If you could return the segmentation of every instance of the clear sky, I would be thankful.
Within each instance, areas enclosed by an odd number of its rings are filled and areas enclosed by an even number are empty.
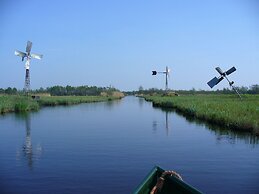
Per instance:
[[[214,68],[219,65],[224,71],[233,66],[238,70],[228,77],[235,82],[237,86],[249,86],[253,84],[259,84],[259,2],[255,0],[217,0],[213,1],[197,0],[145,0],[75,0],[71,1],[31,0],[0,0],[0,88],[15,87],[19,89],[23,88],[25,75],[24,62],[13,53],[15,49],[25,51],[27,40],[33,41],[32,52],[39,53],[44,55],[41,61],[34,59],[31,63],[31,89],[56,85],[70,85],[75,86],[84,85],[105,87],[111,85],[121,90],[137,90],[141,85],[145,89],[154,87],[159,88],[165,88],[165,79],[164,75],[151,76],[151,70],[163,71],[167,65],[171,70],[169,89],[203,89],[210,90],[206,83],[217,74]],[[214,88],[221,89],[229,85],[224,81]]]

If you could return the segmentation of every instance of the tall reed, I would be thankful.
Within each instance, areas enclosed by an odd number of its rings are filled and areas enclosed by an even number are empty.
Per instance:
[[[212,123],[232,129],[237,130],[250,131],[259,134],[259,95],[244,95],[242,100],[238,99],[235,95],[188,95],[184,96],[165,97],[159,96],[145,96],[146,100],[152,101],[154,106],[164,107],[168,108],[172,108],[182,113],[192,117]]]

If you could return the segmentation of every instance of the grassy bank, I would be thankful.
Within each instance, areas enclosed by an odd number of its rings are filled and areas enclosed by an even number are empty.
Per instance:
[[[43,96],[36,100],[37,99],[32,99],[31,97],[15,95],[2,95],[4,96],[0,96],[0,114],[3,114],[9,112],[22,112],[34,110],[38,110],[41,106],[50,106],[65,105],[69,105],[83,103],[99,102],[104,101],[108,101],[118,99],[122,97],[114,96]]]
[[[167,108],[172,108],[178,111],[187,116],[191,116],[200,120],[226,127],[230,129],[237,130],[249,131],[259,135],[259,95],[244,95],[242,102],[234,95],[191,95],[187,96],[176,96],[172,97],[152,96],[145,96],[145,100],[152,101],[154,106],[162,107]]]
[[[64,105],[68,105],[84,103],[98,102],[107,101],[118,99],[119,98],[114,97],[102,96],[49,96],[51,97],[44,96],[46,97],[42,97],[38,100],[37,100],[40,106],[49,106]]]
[[[4,96],[0,96],[0,114],[3,114],[9,112],[23,112],[31,110],[38,110],[39,108],[39,104],[35,101],[25,96],[11,95],[2,95]]]

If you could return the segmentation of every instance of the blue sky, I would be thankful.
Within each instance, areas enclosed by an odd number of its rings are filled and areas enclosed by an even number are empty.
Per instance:
[[[14,55],[14,49],[25,51],[27,40],[33,41],[32,52],[44,54],[42,61],[34,59],[31,63],[31,85],[32,89],[57,85],[70,85],[77,86],[82,85],[113,86],[121,90],[138,90],[140,85],[146,88],[164,88],[165,80],[164,75],[151,76],[151,70],[163,71],[167,65],[171,70],[169,89],[203,89],[210,90],[206,83],[217,74],[214,68],[219,65],[224,71],[233,66],[238,70],[228,77],[235,82],[237,86],[248,86],[259,83],[259,3],[255,0],[217,0],[213,1],[157,0],[124,0],[66,1],[34,0],[0,0],[0,88],[13,87],[22,89],[24,85],[25,70],[24,65],[20,58]],[[221,89],[228,86],[226,81],[219,84],[215,89]]]

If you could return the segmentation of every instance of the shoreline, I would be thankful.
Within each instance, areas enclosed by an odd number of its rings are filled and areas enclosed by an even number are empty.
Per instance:
[[[177,96],[173,97],[151,96],[144,96],[145,100],[152,102],[154,107],[167,108],[172,109],[180,113],[184,116],[189,117],[218,126],[227,128],[234,131],[240,131],[249,132],[259,136],[259,117],[257,113],[259,112],[259,100],[257,100],[256,97],[259,99],[259,95],[252,96],[248,96],[242,101],[236,99],[234,95],[197,95],[195,96]]]
[[[122,96],[47,96],[43,96],[38,99],[34,99],[30,96],[8,95],[2,95],[4,96],[0,96],[0,115],[3,115],[9,113],[16,113],[32,111],[38,111],[41,107],[54,106],[66,106],[78,104],[83,103],[88,103],[103,102],[117,100],[118,100],[124,97]]]

